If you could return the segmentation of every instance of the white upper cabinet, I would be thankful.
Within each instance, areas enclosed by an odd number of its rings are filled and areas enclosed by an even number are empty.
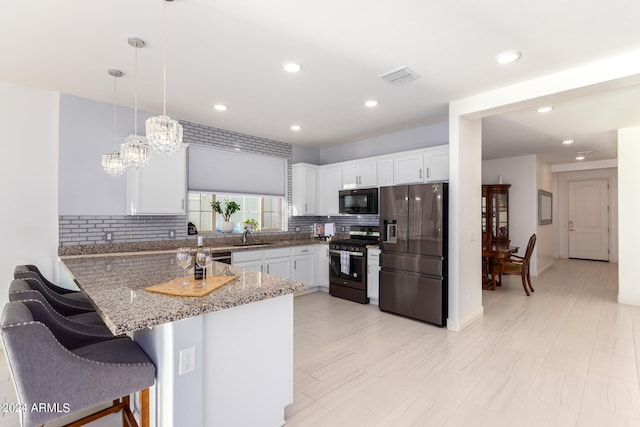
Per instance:
[[[449,155],[448,144],[427,148],[374,157],[355,161],[350,161],[319,166],[303,163],[292,164],[292,191],[293,215],[338,215],[338,191],[344,189],[378,187],[416,183],[448,181],[449,177]]]
[[[403,155],[395,157],[393,166],[394,172],[394,185],[424,182],[424,161],[422,153],[410,153],[412,154]]]
[[[292,165],[292,214],[295,216],[316,215],[316,183],[317,167],[313,165],[300,163]]]
[[[161,154],[152,150],[149,164],[144,167],[137,169],[131,168],[127,170],[127,214],[132,215],[184,215],[186,211],[185,201],[187,184],[187,157],[186,144],[182,144],[183,146],[176,152],[170,155]]]
[[[394,162],[393,158],[384,159],[378,160],[378,187],[390,186],[394,185]]]
[[[428,150],[424,156],[424,163],[426,170],[425,182],[430,182],[449,181],[449,153],[448,146],[439,146]]]
[[[319,168],[318,173],[317,198],[317,213],[320,215],[337,215],[339,212],[339,206],[338,193],[342,188],[342,166],[337,166],[327,165],[329,166]]]
[[[423,150],[402,155],[394,156],[394,185],[427,182],[448,181],[449,177],[449,154],[448,145],[432,147]]]
[[[378,186],[377,171],[377,161],[356,161],[354,162],[350,162],[343,164],[342,173],[342,180],[343,188],[346,189],[372,187]]]

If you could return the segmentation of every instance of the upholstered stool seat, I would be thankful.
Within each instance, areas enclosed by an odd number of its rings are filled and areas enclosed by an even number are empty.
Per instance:
[[[143,426],[148,420],[148,389],[155,381],[155,367],[139,346],[129,338],[105,338],[70,331],[57,325],[42,312],[47,309],[40,301],[29,300],[5,304],[1,322],[2,338],[12,377],[20,404],[27,408],[45,403],[47,408],[67,408],[69,412],[52,410],[48,411],[24,411],[20,413],[21,425],[27,427],[36,426],[112,401],[114,405],[98,413],[104,415],[123,409],[123,419],[132,425],[137,425],[128,405],[128,395],[142,390],[142,402],[141,417]],[[94,420],[97,414],[78,420],[79,425]]]

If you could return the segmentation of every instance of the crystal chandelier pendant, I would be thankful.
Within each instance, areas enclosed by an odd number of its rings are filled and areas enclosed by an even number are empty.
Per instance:
[[[153,149],[161,153],[168,154],[174,153],[180,148],[183,138],[183,128],[178,122],[165,115],[152,117],[146,120],[146,134],[148,142]]]
[[[105,172],[110,176],[115,177],[119,176],[123,174],[126,168],[123,160],[118,152],[114,151],[107,154],[102,155],[102,166]]]
[[[124,163],[125,167],[132,167],[137,168],[146,166],[149,162],[150,156],[150,147],[146,142],[145,138],[137,135],[129,135],[121,145],[120,151],[120,155]]]

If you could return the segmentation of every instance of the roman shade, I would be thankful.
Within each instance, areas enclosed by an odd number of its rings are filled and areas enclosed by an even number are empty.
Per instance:
[[[285,196],[287,179],[287,159],[228,151],[191,144],[188,149],[189,179],[188,185],[189,191],[200,192],[250,194],[273,196]]]

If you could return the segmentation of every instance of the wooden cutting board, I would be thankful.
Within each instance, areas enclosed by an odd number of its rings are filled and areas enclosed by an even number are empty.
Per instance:
[[[184,279],[181,277],[168,282],[152,286],[145,288],[146,291],[176,296],[197,297],[201,297],[206,295],[218,288],[236,279],[236,276],[208,276],[205,281],[207,285],[199,285],[203,281],[199,279],[197,280],[192,276],[187,278],[188,285],[182,285]]]

